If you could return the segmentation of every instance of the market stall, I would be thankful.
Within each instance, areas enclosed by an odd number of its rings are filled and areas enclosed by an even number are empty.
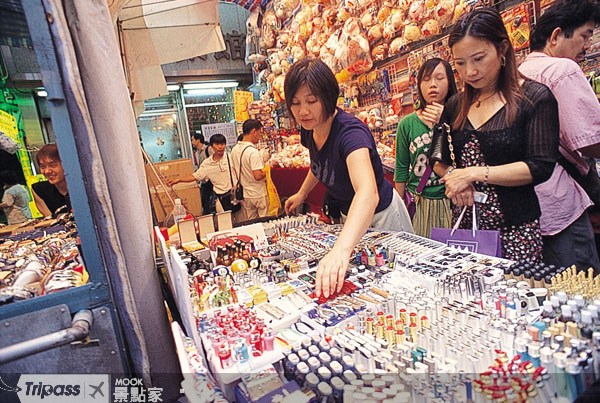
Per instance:
[[[192,361],[201,361],[201,373],[210,373],[209,384],[197,381],[193,393],[208,402],[224,397],[230,401],[267,401],[279,394],[281,401],[306,402],[316,395],[322,401],[414,401],[436,396],[439,401],[528,400],[539,396],[542,402],[560,398],[574,400],[600,375],[594,368],[599,349],[599,276],[594,277],[592,271],[576,273],[573,268],[523,264],[479,254],[406,233],[368,231],[356,247],[342,291],[327,298],[314,294],[316,264],[335,242],[341,227],[320,223],[315,216],[297,216],[210,234],[207,248],[189,254],[171,247],[173,270],[188,281],[178,282],[178,294],[186,300],[186,325],[198,351],[206,351],[206,356],[194,353]],[[216,262],[225,252],[229,266]]]

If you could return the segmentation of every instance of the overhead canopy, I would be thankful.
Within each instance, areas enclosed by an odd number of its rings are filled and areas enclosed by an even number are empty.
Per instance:
[[[161,65],[224,50],[225,46],[219,22],[218,0],[117,0],[112,3],[108,1],[111,15],[116,25],[120,40],[130,93],[137,113],[142,112],[144,100],[168,94]]]

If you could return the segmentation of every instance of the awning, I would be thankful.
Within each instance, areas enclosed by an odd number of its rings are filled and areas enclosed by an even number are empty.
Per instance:
[[[143,111],[143,100],[158,97],[168,93],[161,65],[224,50],[225,46],[219,23],[218,0],[119,0],[109,4],[110,11],[117,28],[132,101],[137,114]]]

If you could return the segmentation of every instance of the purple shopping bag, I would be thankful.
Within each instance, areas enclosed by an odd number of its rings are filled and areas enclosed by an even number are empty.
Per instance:
[[[493,230],[478,230],[474,205],[472,209],[473,213],[473,229],[458,229],[467,208],[465,205],[456,223],[453,228],[432,228],[431,233],[431,239],[441,242],[449,246],[485,255],[492,256],[501,257],[501,252],[500,235],[499,231]]]

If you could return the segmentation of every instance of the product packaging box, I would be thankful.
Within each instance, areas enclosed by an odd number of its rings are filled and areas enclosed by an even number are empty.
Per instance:
[[[170,214],[173,208],[173,204],[169,198],[169,194],[172,199],[179,198],[186,209],[189,213],[197,217],[202,215],[202,209],[199,188],[197,182],[189,182],[179,183],[173,186],[171,191],[167,192],[167,181],[181,178],[193,174],[193,166],[190,159],[181,159],[162,163],[156,163],[151,165],[146,165],[146,173],[152,205],[158,221],[163,222],[166,217]],[[161,185],[156,175],[159,174],[165,186]]]
[[[156,187],[160,183],[157,177],[158,174],[163,181],[177,179],[190,175],[194,172],[192,161],[189,159],[180,159],[178,160],[169,161],[161,163],[147,164],[146,167],[146,175],[148,179],[148,183],[149,187]]]

